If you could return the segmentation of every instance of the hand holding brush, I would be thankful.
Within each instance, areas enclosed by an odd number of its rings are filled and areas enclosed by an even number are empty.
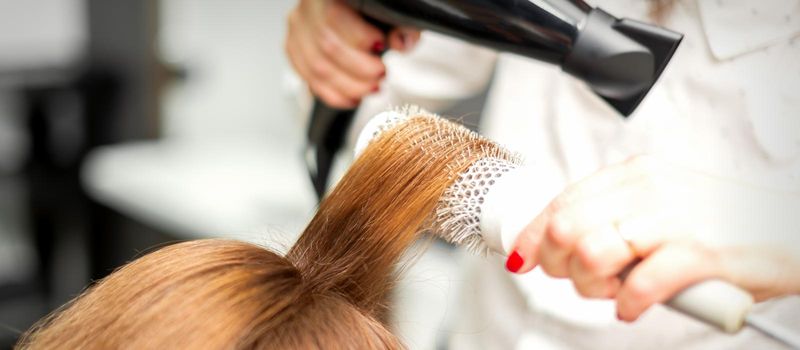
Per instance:
[[[797,347],[796,335],[749,316],[754,294],[758,299],[800,293],[800,264],[788,246],[743,243],[744,232],[752,228],[746,220],[732,220],[712,227],[698,224],[715,212],[748,213],[768,199],[775,200],[774,196],[764,196],[757,190],[731,191],[737,184],[662,164],[650,158],[639,158],[603,170],[568,188],[541,211],[526,204],[537,194],[536,172],[507,150],[450,122],[437,122],[438,130],[431,136],[445,144],[409,140],[407,147],[424,146],[431,153],[461,153],[462,163],[440,175],[453,179],[440,198],[431,222],[436,233],[446,240],[478,250],[508,254],[507,269],[522,274],[540,265],[550,276],[570,278],[584,297],[616,298],[620,319],[633,321],[652,304],[661,303],[732,333],[748,324]],[[388,131],[436,117],[411,109],[384,112],[369,123],[359,139],[356,149],[364,149],[370,140]],[[791,218],[791,197],[785,197],[785,210],[772,210],[767,220],[777,223],[764,228],[786,230],[780,225]],[[728,233],[728,241],[705,242],[690,233],[714,228]],[[792,238],[774,231],[774,242]],[[722,200],[723,207],[702,207]],[[696,204],[680,206],[679,198]],[[482,140],[481,147],[475,147],[476,138]]]

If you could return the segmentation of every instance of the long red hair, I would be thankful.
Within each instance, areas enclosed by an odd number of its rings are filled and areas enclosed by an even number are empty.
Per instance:
[[[61,309],[41,321],[24,335],[17,347],[25,349],[54,348],[84,349],[145,348],[393,349],[402,347],[400,340],[392,334],[384,321],[387,310],[387,295],[396,279],[395,268],[402,254],[428,225],[441,194],[464,169],[477,160],[491,154],[496,156],[498,147],[488,141],[470,136],[469,131],[438,118],[418,115],[385,132],[370,144],[327,198],[298,240],[285,257],[253,244],[224,240],[199,240],[172,245],[142,257],[117,270]]]

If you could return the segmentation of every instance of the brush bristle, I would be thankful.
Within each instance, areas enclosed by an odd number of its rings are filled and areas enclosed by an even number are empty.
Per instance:
[[[388,130],[409,123],[419,122],[432,123],[432,131],[421,137],[407,140],[404,144],[411,151],[422,152],[429,156],[444,156],[440,154],[429,154],[439,152],[459,152],[447,166],[447,172],[441,175],[452,181],[442,195],[432,216],[430,227],[437,236],[451,243],[462,246],[475,253],[488,254],[488,248],[480,231],[480,215],[485,196],[497,179],[510,170],[522,163],[521,158],[496,143],[485,138],[461,125],[415,106],[408,105],[392,109],[389,117],[369,131],[373,140]]]
[[[465,247],[472,252],[486,255],[489,250],[482,233],[480,225],[481,212],[487,195],[498,179],[510,171],[518,167],[518,161],[493,157],[487,157],[476,161],[453,182],[442,195],[435,214],[436,230],[442,238],[452,243]]]

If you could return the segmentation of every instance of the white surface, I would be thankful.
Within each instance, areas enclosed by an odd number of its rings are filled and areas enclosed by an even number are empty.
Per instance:
[[[85,4],[84,0],[0,0],[0,69],[20,69],[64,66],[75,62],[81,55],[88,37],[88,29],[86,23]]]
[[[84,183],[96,199],[151,226],[190,238],[221,236],[266,243],[276,236],[296,236],[311,214],[316,204],[301,157],[303,126],[296,124],[287,111],[288,97],[281,80],[288,68],[282,49],[285,14],[294,1],[212,0],[160,0],[159,50],[164,59],[186,67],[189,78],[169,89],[163,100],[162,140],[109,146],[95,151],[89,158],[84,169]]]
[[[200,143],[171,141],[133,143],[102,148],[95,151],[86,162],[83,175],[85,185],[95,198],[126,214],[155,226],[189,238],[212,237],[229,237],[264,243],[275,235],[284,242],[298,234],[314,210],[315,200],[297,151],[263,140],[239,138],[219,138]]]
[[[289,98],[284,79],[290,69],[283,50],[285,27],[285,17],[295,0],[165,0],[159,2],[161,11],[159,39],[159,50],[164,60],[185,66],[189,72],[188,80],[169,91],[164,102],[163,133],[167,136],[191,137],[201,139],[208,135],[233,134],[246,134],[300,140],[304,127],[289,115]]]
[[[770,46],[797,35],[800,31],[800,0],[761,0],[757,1],[743,0],[719,0],[717,1],[699,1],[698,6],[710,49],[717,59],[726,60]]]
[[[460,304],[457,296],[462,283],[459,263],[462,259],[462,252],[453,249],[442,243],[432,243],[423,241],[410,250],[406,257],[412,259],[413,264],[401,275],[401,279],[394,291],[394,309],[393,320],[396,332],[409,349],[436,349],[436,342],[442,340],[437,338],[443,334],[450,331],[448,319],[456,317],[465,305]],[[414,259],[415,255],[419,250],[427,248],[424,254]]]

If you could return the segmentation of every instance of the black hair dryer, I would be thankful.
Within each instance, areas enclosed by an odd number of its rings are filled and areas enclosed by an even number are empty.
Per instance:
[[[581,0],[344,0],[374,23],[409,26],[435,31],[481,45],[558,65],[566,72],[583,81],[598,95],[624,116],[630,116],[660,75],[682,39],[682,34],[652,25],[629,19],[619,19],[598,8],[593,8]],[[316,98],[310,120],[307,159],[315,189],[321,198],[325,190],[333,156],[342,145],[346,131],[355,111],[332,109]]]

